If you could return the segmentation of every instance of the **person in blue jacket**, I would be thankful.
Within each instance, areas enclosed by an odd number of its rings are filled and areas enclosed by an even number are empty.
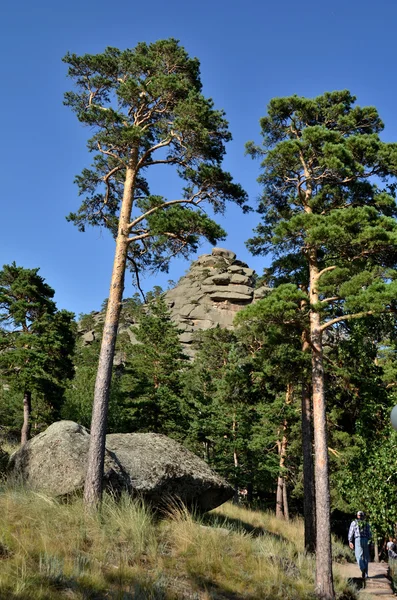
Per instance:
[[[369,523],[365,519],[365,514],[361,511],[357,511],[357,518],[353,520],[350,526],[348,536],[349,545],[352,550],[354,549],[357,563],[361,571],[362,577],[364,580],[368,575],[368,565],[370,557],[369,551],[369,547],[372,535]]]

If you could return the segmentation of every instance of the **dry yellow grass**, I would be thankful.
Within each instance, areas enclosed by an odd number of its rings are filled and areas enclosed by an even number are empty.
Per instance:
[[[106,496],[101,514],[85,512],[80,498],[65,504],[43,495],[4,486],[0,495],[0,598],[15,600],[51,600],[67,598],[73,600],[131,600],[189,600],[229,599],[234,600],[305,600],[313,597],[313,559],[302,554],[302,521],[281,522],[269,513],[248,510],[227,504],[202,518],[196,518],[183,509],[171,508],[165,518],[156,521],[141,503],[124,498],[118,503]],[[343,597],[343,583],[337,582],[339,597]],[[354,598],[346,588],[344,598]]]

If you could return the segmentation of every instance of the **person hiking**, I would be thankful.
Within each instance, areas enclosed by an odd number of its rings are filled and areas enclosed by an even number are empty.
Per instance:
[[[365,519],[365,514],[361,511],[357,511],[357,518],[353,520],[350,526],[348,535],[349,547],[353,550],[354,548],[357,563],[361,571],[362,577],[364,580],[368,575],[369,549],[369,545],[371,541],[371,531],[369,523]]]
[[[389,537],[389,541],[387,543],[386,548],[387,546],[388,555],[389,559],[394,559],[394,561],[397,557],[396,549],[397,550],[393,537]]]

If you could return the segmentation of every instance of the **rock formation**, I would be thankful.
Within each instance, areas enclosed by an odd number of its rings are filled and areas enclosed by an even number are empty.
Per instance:
[[[165,298],[171,312],[172,319],[181,331],[180,339],[183,345],[184,352],[189,356],[194,356],[194,350],[192,344],[195,332],[212,328],[218,326],[229,329],[233,328],[233,320],[238,311],[265,295],[268,288],[264,287],[255,288],[255,273],[247,264],[236,259],[236,253],[222,248],[214,248],[211,254],[204,254],[193,262],[188,272],[178,282],[176,286],[165,293]],[[118,330],[127,332],[133,344],[137,342],[130,326],[135,323],[123,319]],[[82,335],[85,343],[90,344],[95,338],[96,333],[94,329],[82,331]],[[104,318],[102,313],[97,313],[92,316],[97,322]]]
[[[90,435],[86,428],[71,421],[61,421],[52,424],[43,432],[30,440],[10,457],[9,470],[11,475],[32,489],[40,490],[51,495],[61,496],[70,494],[83,488],[85,479]],[[116,458],[106,450],[103,483],[105,488],[110,488],[119,491],[125,487],[125,475]]]
[[[168,499],[177,498],[189,506],[193,505],[202,511],[208,511],[222,504],[233,496],[234,490],[226,481],[217,474],[201,459],[177,442],[164,435],[152,433],[129,433],[125,434],[111,434],[106,437],[106,447],[116,455],[128,476],[130,486],[134,493],[138,493],[153,505],[157,506],[167,503]]]
[[[218,325],[223,328],[232,328],[235,315],[239,310],[265,295],[267,288],[263,287],[255,289],[255,275],[253,270],[244,262],[237,260],[234,252],[220,248],[213,248],[212,253],[200,256],[191,266],[187,274],[179,280],[178,284],[172,289],[166,292],[165,297],[170,309],[173,320],[182,331],[180,339],[184,346],[184,352],[192,356],[194,352],[190,345],[196,331],[209,329]]]
[[[156,508],[175,499],[183,501],[187,506],[194,506],[203,511],[208,511],[218,506],[233,496],[234,489],[222,478],[218,475],[202,460],[177,442],[163,435],[151,433],[128,433],[107,435],[103,487],[118,492],[126,490],[133,496],[140,496]],[[83,490],[86,471],[90,435],[87,429],[71,421],[61,421],[51,425],[42,433],[31,439],[10,458],[9,470],[12,476],[31,488],[56,496],[64,496]]]

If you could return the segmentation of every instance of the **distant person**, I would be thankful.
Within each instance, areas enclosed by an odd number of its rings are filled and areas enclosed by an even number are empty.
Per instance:
[[[357,563],[361,571],[362,577],[364,580],[368,575],[368,565],[370,556],[369,551],[369,546],[372,536],[369,523],[365,519],[365,514],[361,511],[357,511],[357,518],[353,520],[350,526],[348,535],[349,547],[353,550],[354,548]]]
[[[397,550],[395,542],[393,538],[391,537],[389,537],[389,541],[387,543],[387,547],[388,555],[389,559],[395,559],[397,558],[397,554],[396,550]]]

